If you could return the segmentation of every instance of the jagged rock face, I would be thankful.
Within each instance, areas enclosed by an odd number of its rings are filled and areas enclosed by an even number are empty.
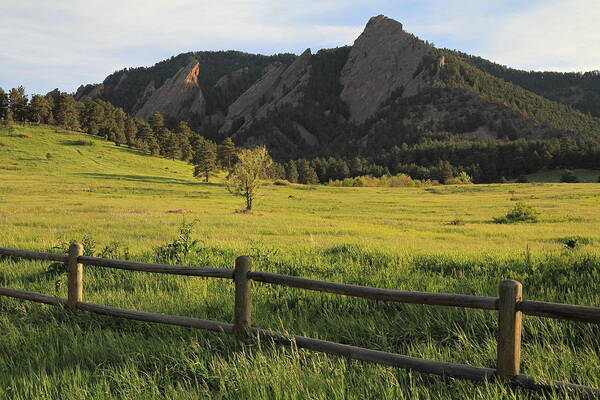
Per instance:
[[[428,53],[429,47],[415,37],[403,31],[402,25],[398,22],[381,15],[370,19],[364,31],[355,41],[345,66],[342,70],[340,81],[344,87],[340,96],[348,105],[352,122],[361,123],[373,115],[382,102],[388,99],[393,92],[403,87],[403,98],[417,94],[422,86],[426,84],[427,78],[426,74],[417,72],[424,56]]]
[[[151,82],[145,91],[145,96],[149,94],[149,97],[135,114],[136,117],[142,118],[147,120],[155,112],[161,112],[165,118],[176,120],[187,120],[204,116],[206,104],[202,91],[198,83],[198,78],[200,67],[198,61],[192,61],[187,66],[182,68],[172,77],[165,81],[160,88],[153,90],[153,82]]]
[[[229,85],[239,79],[245,74],[248,73],[249,69],[248,67],[244,67],[244,68],[239,69],[232,72],[222,77],[215,83],[214,87],[217,88],[223,88]]]
[[[150,98],[154,93],[156,91],[155,84],[155,83],[152,79],[145,88],[143,93],[141,97],[138,98],[131,112],[135,115],[143,106]]]
[[[303,95],[303,90],[310,78],[310,65],[311,51],[308,49],[290,65],[274,64],[266,67],[263,77],[246,91],[233,103],[229,107],[225,122],[220,130],[221,134],[230,134],[247,130],[254,121],[264,118],[269,111],[273,111],[285,105],[297,105]],[[231,132],[235,125],[236,121],[243,121],[235,132]]]

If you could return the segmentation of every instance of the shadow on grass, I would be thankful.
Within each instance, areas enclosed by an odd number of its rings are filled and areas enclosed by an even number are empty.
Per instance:
[[[95,146],[96,143],[94,141],[85,139],[80,139],[82,140],[63,140],[59,142],[60,145],[71,146]]]
[[[177,184],[191,186],[222,186],[216,183],[195,182],[183,179],[165,177],[153,176],[118,174],[94,173],[79,173],[81,175],[98,179],[117,180],[135,182],[152,183],[173,184]]]

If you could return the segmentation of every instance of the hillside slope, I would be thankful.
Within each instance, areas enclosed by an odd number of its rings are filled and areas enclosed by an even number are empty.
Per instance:
[[[0,133],[0,168],[4,181],[21,180],[23,176],[41,174],[48,180],[56,180],[68,183],[85,183],[90,177],[122,179],[126,181],[135,182],[137,178],[161,181],[170,181],[193,182],[192,167],[186,163],[152,156],[123,146],[119,146],[94,136],[68,131],[51,126],[33,127],[18,127],[13,134]]]
[[[566,104],[596,117],[600,117],[600,70],[581,73],[569,73],[546,71],[525,71],[512,68],[492,62],[483,58],[456,51],[453,53],[478,69],[504,80],[515,84],[549,99],[561,103]]]

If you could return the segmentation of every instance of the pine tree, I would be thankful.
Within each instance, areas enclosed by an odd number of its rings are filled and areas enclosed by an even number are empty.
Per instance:
[[[306,159],[301,159],[296,162],[298,177],[298,182],[304,184],[314,184],[318,183],[318,177],[315,170]]]
[[[178,124],[175,130],[175,135],[178,141],[177,145],[179,149],[179,158],[184,161],[190,161],[193,156],[193,148],[190,142],[193,133],[186,122],[182,121]]]
[[[9,106],[9,100],[8,95],[1,87],[0,90],[0,119],[2,119],[6,118],[7,113]]]
[[[134,147],[136,141],[138,128],[133,118],[129,116],[127,116],[125,122],[125,140],[128,146],[130,147]]]
[[[138,132],[138,136],[137,147],[141,150],[145,151],[149,151],[153,155],[159,155],[160,151],[160,147],[157,141],[151,128],[147,123],[143,121],[139,121]]]
[[[52,111],[52,106],[49,102],[47,96],[37,95],[37,94],[32,96],[30,104],[30,117],[31,121],[38,124],[47,122],[48,118]]]
[[[112,116],[115,122],[115,137],[114,141],[117,146],[119,146],[126,143],[125,128],[125,123],[126,115],[124,111],[120,108],[115,108]]]
[[[193,164],[196,166],[194,170],[194,176],[199,177],[204,177],[205,182],[209,182],[209,178],[216,169],[217,165],[216,145],[214,143],[204,139],[198,143],[193,160]]]
[[[56,106],[56,114],[55,118],[57,123],[66,129],[70,129],[75,130],[79,129],[79,115],[76,102],[74,98],[70,95],[66,93],[61,93]]]
[[[104,114],[104,109],[100,103],[94,100],[88,98],[84,102],[84,104],[81,118],[82,122],[82,127],[84,131],[91,135],[98,135],[101,128],[105,119]]]
[[[23,87],[19,86],[18,88],[14,88],[10,90],[8,97],[9,101],[9,107],[13,114],[13,118],[18,121],[23,122],[27,120],[28,106],[28,100]]]
[[[287,163],[285,168],[286,170],[286,178],[289,182],[296,183],[298,182],[298,177],[299,179],[296,163],[292,160]]]
[[[236,153],[236,149],[235,144],[231,138],[227,136],[218,147],[218,158],[220,166],[228,171],[231,171],[235,163]]]
[[[171,159],[177,159],[181,157],[181,152],[178,139],[175,134],[167,130],[166,129],[166,134],[164,139],[164,143],[162,147],[164,156]]]

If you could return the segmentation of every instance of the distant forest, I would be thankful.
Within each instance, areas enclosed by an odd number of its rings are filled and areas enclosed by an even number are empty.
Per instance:
[[[508,138],[497,140],[470,139],[450,133],[422,132],[418,135],[410,135],[410,126],[399,129],[404,138],[401,144],[381,143],[368,147],[340,143],[336,152],[312,157],[287,159],[278,156],[271,169],[271,178],[306,184],[322,183],[354,177],[406,174],[414,179],[447,182],[466,173],[476,183],[501,182],[546,168],[555,169],[600,169],[600,140],[595,136],[564,136],[542,139]],[[236,148],[231,138],[223,138],[218,142],[191,129],[182,121],[171,127],[166,126],[163,116],[156,112],[147,122],[130,116],[123,109],[105,101],[88,99],[78,103],[71,94],[54,91],[46,95],[27,96],[22,86],[6,92],[0,88],[0,119],[7,130],[15,123],[50,124],[104,138],[120,146],[128,146],[156,156],[186,161],[196,165],[195,173],[198,177],[209,176],[216,169],[229,170],[235,161]],[[508,135],[512,127],[504,127]],[[468,118],[460,123],[469,125]],[[482,118],[473,114],[470,118]]]

